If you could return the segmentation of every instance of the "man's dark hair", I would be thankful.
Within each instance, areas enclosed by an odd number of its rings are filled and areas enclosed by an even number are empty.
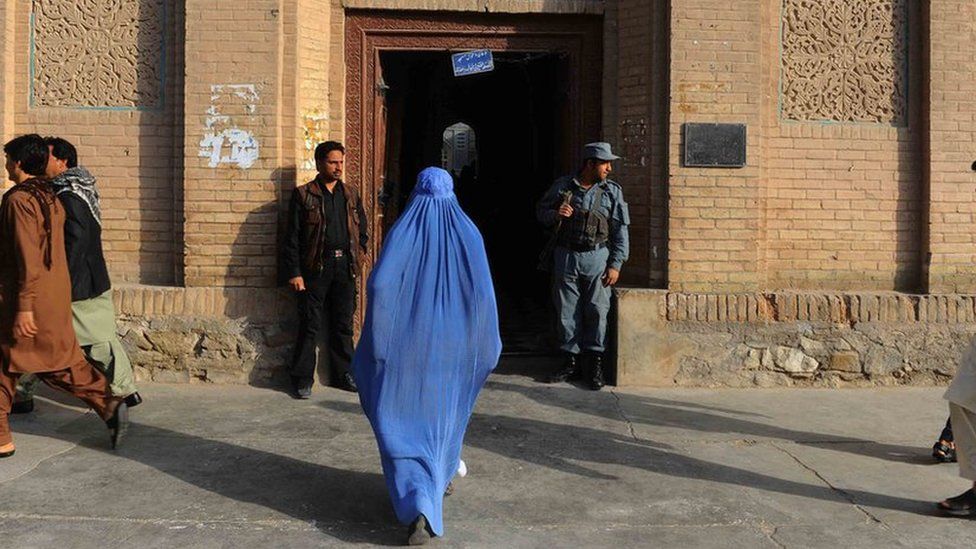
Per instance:
[[[6,142],[3,149],[13,162],[19,162],[22,170],[26,173],[33,176],[44,176],[49,156],[48,146],[40,135],[34,134],[25,134]]]
[[[59,137],[47,137],[43,139],[51,149],[51,154],[57,159],[67,161],[67,168],[72,168],[77,167],[78,163],[77,158],[77,149],[68,141]]]
[[[337,150],[345,154],[345,148],[340,142],[334,141],[327,141],[319,144],[316,148],[313,156],[317,162],[325,160],[329,153]]]

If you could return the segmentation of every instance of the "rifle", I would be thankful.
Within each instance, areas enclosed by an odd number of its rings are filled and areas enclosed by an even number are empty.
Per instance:
[[[537,269],[544,272],[550,272],[553,266],[554,250],[556,246],[563,219],[557,212],[557,219],[549,239],[540,254],[537,266]],[[571,190],[561,191],[562,200],[559,206],[570,205],[573,194]]]

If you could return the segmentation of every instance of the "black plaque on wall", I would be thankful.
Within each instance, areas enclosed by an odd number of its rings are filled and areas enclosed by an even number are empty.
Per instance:
[[[746,166],[746,125],[742,124],[716,123],[684,123],[683,127],[684,141],[684,167],[707,167],[740,168]]]

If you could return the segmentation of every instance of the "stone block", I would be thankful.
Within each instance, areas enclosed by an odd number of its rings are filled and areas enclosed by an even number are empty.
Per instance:
[[[756,386],[762,388],[787,387],[792,386],[793,383],[790,377],[784,374],[778,372],[764,371],[757,371],[753,376],[752,382]]]
[[[156,369],[152,375],[152,380],[156,382],[167,383],[190,383],[190,371],[184,370]]]
[[[762,368],[761,360],[763,355],[763,351],[759,349],[749,349],[743,364],[743,368],[747,370],[758,370]]]
[[[657,310],[666,297],[666,291],[619,289],[617,293],[617,326],[618,342],[616,379],[618,386],[674,386],[681,357],[692,351],[692,347],[682,338],[671,333],[667,320],[663,315],[646,313]]]
[[[136,383],[139,383],[152,381],[152,374],[151,370],[141,366],[135,365],[133,367],[133,373]]]
[[[859,355],[855,352],[842,352],[831,354],[828,369],[830,370],[851,373],[862,373],[862,368]]]
[[[828,348],[823,342],[803,336],[800,337],[800,344],[803,352],[810,356],[819,357],[827,356]]]
[[[199,345],[204,355],[217,354],[227,357],[238,355],[238,341],[240,336],[237,334],[226,332],[208,331],[202,338]]]
[[[148,340],[143,332],[135,329],[129,329],[122,338],[123,344],[127,345],[129,349],[139,349],[145,351],[149,351],[153,349],[152,343]]]
[[[902,357],[896,350],[888,347],[874,346],[869,349],[865,357],[864,366],[864,372],[871,376],[880,376],[889,375],[901,368],[902,364]]]
[[[187,354],[193,354],[198,338],[197,334],[183,332],[169,331],[155,331],[146,334],[146,336],[158,352],[173,357],[180,357]]]
[[[819,363],[814,359],[804,354],[801,350],[789,347],[780,346],[774,349],[774,358],[777,368],[790,374],[797,377],[810,377],[819,367]]]
[[[247,373],[243,371],[231,371],[207,369],[205,379],[209,382],[219,384],[247,384],[249,377]]]

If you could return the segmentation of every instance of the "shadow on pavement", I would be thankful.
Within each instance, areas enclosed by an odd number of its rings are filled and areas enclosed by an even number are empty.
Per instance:
[[[404,529],[398,523],[392,511],[382,475],[345,470],[220,441],[207,439],[153,426],[133,423],[123,446],[114,454],[153,468],[176,479],[226,498],[271,509],[302,522],[312,523],[324,534],[344,542],[380,545],[401,545]],[[101,437],[88,436],[81,443],[84,447],[106,451],[108,436]]]
[[[726,435],[737,434],[747,437],[770,438],[897,462],[913,464],[932,464],[926,449],[910,446],[891,444],[839,435],[798,431],[741,418],[741,416],[773,419],[766,416],[743,411],[703,406],[698,404],[652,397],[616,393],[629,421],[653,427],[663,427]],[[620,420],[619,410],[605,406],[596,406],[593,400],[577,398],[578,392],[564,387],[533,387],[490,380],[485,388],[518,393],[544,406],[559,407],[608,419]]]
[[[592,428],[557,424],[528,418],[475,413],[472,417],[464,444],[512,459],[584,477],[601,480],[619,480],[615,477],[586,466],[581,462],[638,468],[651,473],[739,486],[833,502],[844,502],[924,515],[935,515],[932,502],[839,488],[801,483],[690,457],[665,444]],[[720,432],[743,432],[801,442],[821,435],[785,430],[741,420],[712,416],[711,423],[729,422],[730,428]],[[704,419],[701,412],[677,410],[681,415],[665,424],[695,429],[693,422]],[[488,386],[493,390],[508,390],[529,393],[529,397],[542,398],[533,388],[491,381]],[[339,412],[353,414],[362,413],[354,403],[322,402],[323,407]],[[667,400],[648,399],[647,405],[656,407],[656,411],[674,414],[679,402],[666,406]],[[570,410],[585,411],[585,405],[577,398]],[[613,417],[594,407],[592,412],[620,421],[619,416]],[[563,388],[561,392],[570,393],[575,391]],[[682,419],[690,422],[678,425]]]

